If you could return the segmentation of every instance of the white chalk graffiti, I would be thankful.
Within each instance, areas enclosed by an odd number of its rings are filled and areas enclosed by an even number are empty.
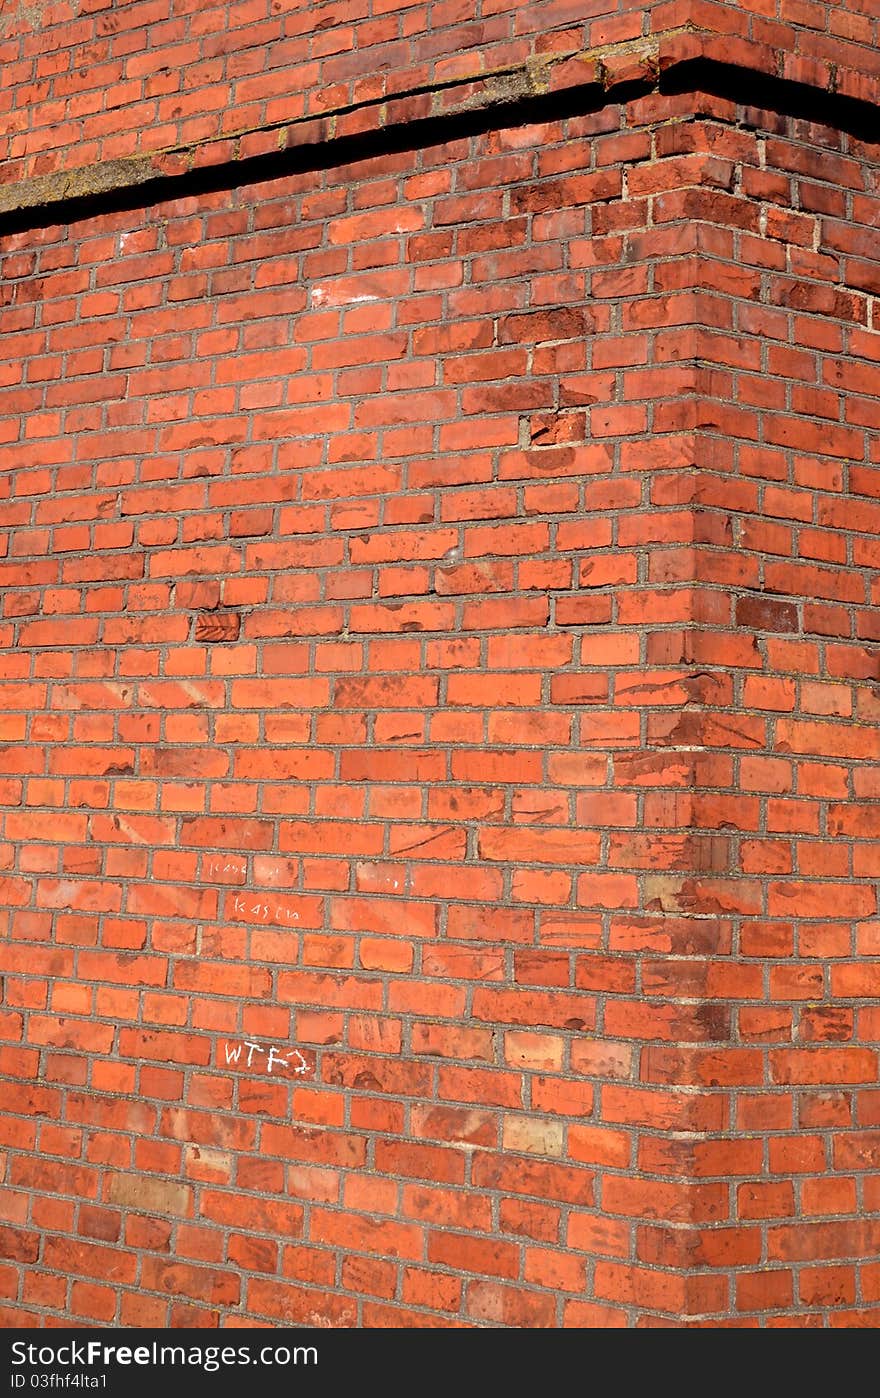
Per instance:
[[[241,895],[236,895],[233,902],[233,915],[244,920],[256,920],[263,923],[273,923],[295,922],[299,921],[299,913],[287,905],[270,903],[258,897],[256,901]]]
[[[257,1068],[265,1067],[266,1071],[271,1074],[276,1067],[289,1067],[296,1074],[306,1074],[309,1065],[298,1049],[294,1048],[288,1056],[281,1055],[271,1044],[268,1048],[251,1041],[246,1041],[242,1043],[224,1044],[226,1064],[238,1064],[244,1051],[248,1050],[244,1066],[252,1067],[255,1053],[266,1055],[265,1065],[258,1060]],[[291,1065],[291,1056],[298,1060]]]
[[[227,856],[220,856],[211,859],[208,864],[206,872],[209,878],[221,874],[231,874],[245,878],[247,873],[247,857],[238,858]]]

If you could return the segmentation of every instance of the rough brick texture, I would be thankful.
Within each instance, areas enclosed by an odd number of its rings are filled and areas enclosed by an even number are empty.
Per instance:
[[[211,117],[206,92],[252,82],[255,131],[284,120],[267,74],[315,63],[315,92],[358,77],[369,46],[388,44],[408,88],[460,77],[458,53],[512,43],[515,57],[701,27],[767,50],[791,32],[785,77],[807,85],[811,63],[838,63],[863,105],[848,128],[817,90],[815,122],[772,108],[663,87],[639,58],[641,93],[613,92],[583,115],[560,115],[549,90],[541,120],[522,125],[512,109],[402,149],[209,191],[182,184],[164,202],[54,223],[47,212],[2,237],[0,836],[2,1324],[490,1326],[876,1325],[880,1303],[878,544],[880,532],[880,179],[864,124],[878,22],[873,4],[586,6],[489,6],[463,33],[459,7],[362,7],[354,40],[333,6],[157,4],[46,6],[40,31],[25,8],[5,26],[24,67],[10,113],[10,185],[51,172],[67,139],[86,169],[151,141],[169,94],[111,89],[167,70],[192,91],[161,144],[208,141],[250,101],[240,90]],[[60,82],[73,47],[94,41],[115,65],[89,99]]]
[[[745,83],[759,72],[861,99],[875,100],[880,79],[880,21],[874,0],[599,0],[483,0],[473,5],[405,0],[239,0],[65,0],[17,1],[0,12],[0,56],[5,82],[0,98],[0,156],[4,163],[3,182],[36,181],[27,201],[59,190],[88,189],[153,172],[218,164],[425,117],[593,82],[605,89],[703,58],[738,67]]]

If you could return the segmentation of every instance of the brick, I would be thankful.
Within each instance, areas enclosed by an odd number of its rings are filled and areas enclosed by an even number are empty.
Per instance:
[[[110,1174],[106,1197],[108,1201],[143,1212],[156,1213],[169,1213],[181,1216],[189,1216],[192,1212],[192,1192],[188,1187],[174,1183],[125,1174]]]

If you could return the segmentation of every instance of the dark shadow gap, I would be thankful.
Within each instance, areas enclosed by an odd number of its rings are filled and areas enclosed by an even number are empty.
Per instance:
[[[760,126],[759,111],[766,111],[839,130],[868,143],[880,143],[880,109],[870,103],[711,60],[695,59],[673,66],[655,80],[640,80],[616,86],[609,92],[597,84],[528,98],[496,102],[478,110],[439,115],[313,144],[292,147],[189,171],[160,175],[99,192],[64,197],[45,203],[0,213],[0,236],[86,220],[183,198],[191,198],[295,175],[345,166],[389,155],[420,150],[501,130],[589,115],[611,104],[622,105],[656,91],[669,96],[698,91],[736,103],[749,113],[740,120],[751,126]]]
[[[419,119],[354,135],[279,150],[180,173],[159,175],[120,188],[63,198],[46,204],[0,213],[0,236],[32,228],[55,226],[177,199],[194,197],[295,175],[345,166],[393,154],[422,150],[500,130],[588,115],[614,102],[627,102],[654,89],[647,80],[616,87],[613,99],[597,84],[532,98],[498,102],[480,109]]]
[[[759,113],[768,112],[826,127],[848,134],[865,143],[880,143],[880,107],[872,103],[827,90],[708,59],[693,59],[675,65],[662,74],[659,83],[660,92],[667,95],[682,95],[689,92],[700,92],[729,101],[748,111],[749,117],[739,123],[760,129]]]

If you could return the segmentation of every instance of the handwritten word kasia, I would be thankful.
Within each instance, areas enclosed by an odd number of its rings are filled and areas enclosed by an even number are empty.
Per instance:
[[[258,1060],[255,1066],[259,1069],[264,1068],[270,1074],[278,1067],[292,1068],[293,1073],[302,1074],[308,1072],[308,1064],[298,1049],[294,1048],[291,1055],[285,1056],[281,1054],[271,1045],[267,1048],[251,1041],[224,1045],[226,1064],[238,1064],[244,1051],[248,1050],[244,1067],[254,1067],[254,1054],[266,1055],[265,1062]],[[296,1062],[291,1063],[291,1057],[295,1058]]]
[[[299,921],[299,913],[287,905],[264,901],[265,897],[237,894],[233,900],[232,911],[234,916],[246,920],[255,919],[262,922],[273,922],[278,923]]]

